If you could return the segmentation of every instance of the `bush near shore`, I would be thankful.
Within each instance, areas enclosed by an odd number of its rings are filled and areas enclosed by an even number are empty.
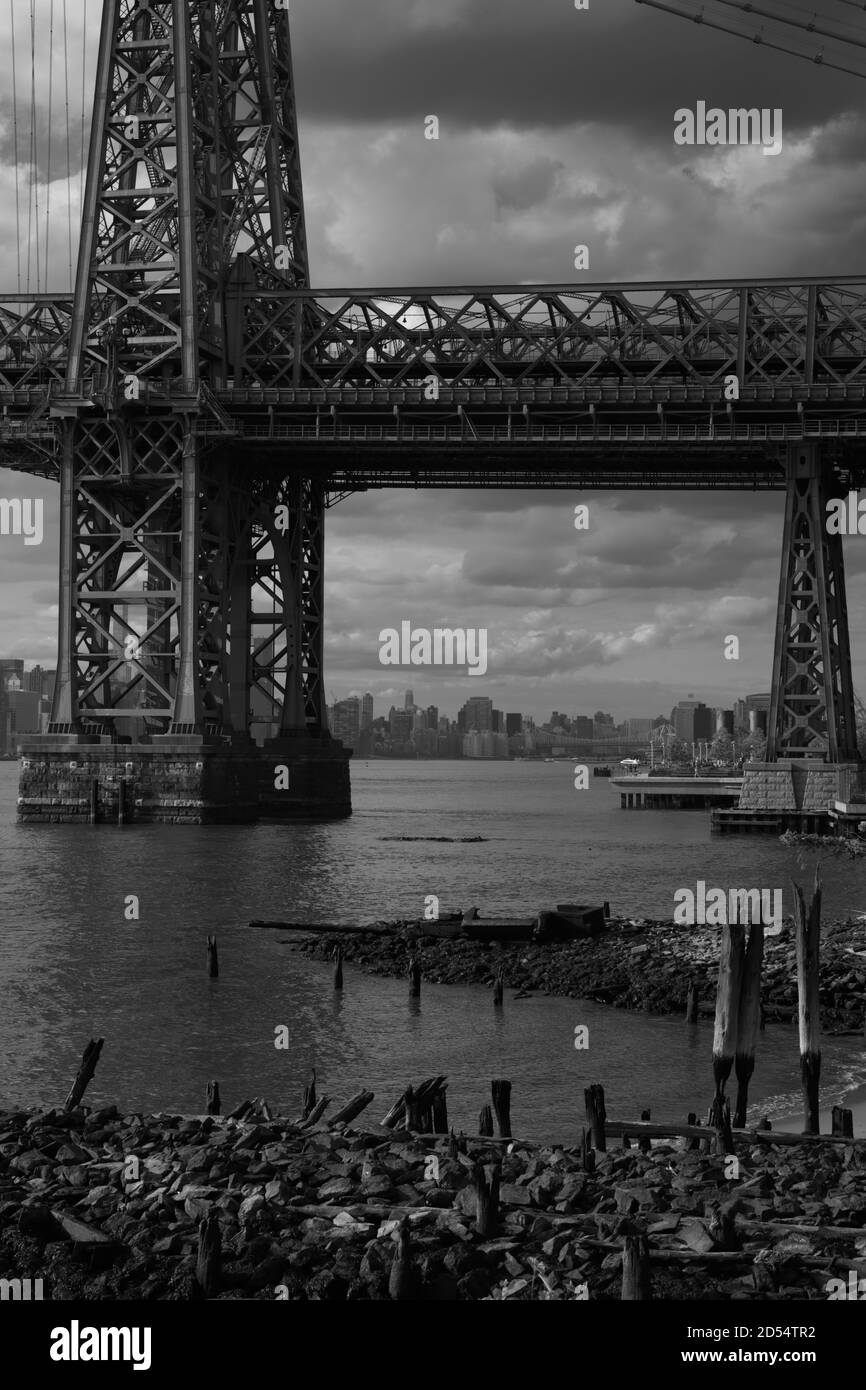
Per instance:
[[[381,923],[369,933],[335,933],[293,942],[294,947],[318,959],[328,958],[339,944],[345,960],[372,974],[404,976],[411,950],[419,954],[424,978],[434,983],[492,985],[498,968],[503,967],[506,988],[589,999],[619,1007],[665,1014],[685,1012],[688,978],[695,980],[700,1003],[708,1010],[714,1008],[719,952],[719,928],[675,925],[672,921],[619,919],[600,936],[563,942],[484,943],[460,938],[445,940],[420,936],[417,924],[395,923],[393,932],[383,936]],[[866,923],[850,920],[822,925],[820,986],[821,1024],[826,1031],[863,1031],[866,994]],[[794,934],[787,924],[778,936],[766,936],[763,975],[763,999],[767,1021],[787,1021],[796,1016],[797,1000]]]
[[[739,1137],[737,1181],[731,1180],[729,1159],[687,1149],[688,1140],[660,1142],[647,1154],[633,1148],[597,1153],[595,1172],[586,1172],[578,1149],[468,1139],[468,1153],[449,1154],[449,1138],[319,1123],[311,1128],[281,1119],[121,1115],[114,1106],[97,1110],[0,1112],[0,1279],[43,1278],[45,1299],[192,1299],[204,1296],[196,1271],[201,1225],[218,1225],[221,1254],[212,1268],[211,1297],[331,1301],[408,1298],[433,1301],[619,1299],[621,1290],[623,1237],[638,1224],[649,1236],[653,1297],[664,1299],[824,1299],[830,1278],[866,1273],[866,1149],[861,1145],[814,1142],[782,1147]],[[499,1221],[490,1238],[475,1233],[474,1164],[502,1161]],[[394,1261],[403,1220],[409,1233],[409,1264],[395,1285]],[[426,1174],[431,1153],[439,1159],[438,1182]],[[130,1181],[130,1156],[137,1160],[139,1177]]]

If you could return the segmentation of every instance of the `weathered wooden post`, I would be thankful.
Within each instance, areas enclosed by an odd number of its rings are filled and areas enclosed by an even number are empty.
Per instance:
[[[647,1236],[642,1233],[626,1235],[622,1257],[622,1284],[621,1297],[622,1301],[648,1300],[652,1298],[649,1262],[649,1248]]]
[[[209,1298],[218,1290],[221,1260],[221,1235],[218,1216],[216,1210],[212,1210],[199,1222],[196,1273],[196,1280],[205,1297]]]
[[[453,1129],[450,1132],[448,1147],[448,1156],[450,1160],[456,1160],[459,1152],[459,1147],[457,1137]]]
[[[302,1118],[307,1120],[317,1104],[316,1089],[316,1071],[313,1067],[311,1081],[308,1085],[304,1087],[303,1095]]]
[[[843,1137],[853,1138],[853,1110],[833,1105],[832,1112],[832,1135]]]
[[[393,1260],[389,1280],[389,1295],[392,1300],[410,1300],[413,1295],[413,1285],[414,1281],[408,1223],[404,1216],[395,1234],[397,1246]]]
[[[737,1090],[734,1124],[736,1128],[745,1127],[748,1102],[749,1083],[754,1071],[756,1046],[760,1023],[761,995],[761,977],[764,943],[764,923],[760,920],[751,923],[748,944],[745,951],[741,984],[735,1059]]]
[[[688,989],[685,993],[685,1022],[690,1023],[694,1023],[698,1022],[698,988],[693,980],[688,980]]]
[[[493,1003],[494,1007],[502,1007],[504,994],[504,979],[503,968],[499,967],[493,988]]]
[[[334,972],[333,987],[335,991],[341,991],[343,988],[343,954],[342,947],[338,945],[334,950],[335,965]]]
[[[479,1163],[475,1165],[474,1176],[476,1195],[476,1233],[484,1239],[493,1237],[496,1233],[499,1221],[499,1194],[501,1166],[497,1163],[484,1165]]]
[[[510,1138],[512,1134],[510,1114],[511,1081],[503,1079],[491,1081],[492,1100],[500,1136]]]
[[[822,893],[818,866],[816,866],[813,896],[807,909],[801,888],[794,883],[794,911],[797,967],[799,1040],[804,1109],[805,1133],[819,1134],[819,1087],[821,1066],[819,988],[819,954],[821,903]]]
[[[586,1120],[590,1130],[592,1146],[596,1151],[606,1152],[606,1132],[605,1128],[606,1116],[603,1086],[594,1084],[584,1090]]]
[[[207,936],[207,972],[209,978],[215,978],[219,976],[219,968],[216,936]]]
[[[694,1137],[686,1139],[685,1148],[688,1151],[696,1151],[700,1149],[701,1141],[700,1139]],[[687,1124],[692,1127],[701,1124],[695,1112],[689,1112],[687,1115]]]
[[[590,1141],[590,1136],[585,1127],[581,1131],[581,1146],[582,1168],[585,1173],[590,1174],[594,1173],[596,1165],[595,1154]]]
[[[731,1123],[730,1101],[718,1091],[713,1099],[708,1116],[708,1126],[715,1130],[715,1154],[725,1155],[734,1153],[734,1144]]]
[[[492,1111],[489,1103],[482,1106],[479,1115],[479,1135],[485,1137],[492,1137],[494,1132]]]
[[[211,1080],[207,1086],[207,1095],[206,1114],[216,1116],[220,1115],[221,1105],[219,1083],[215,1080]]]
[[[739,1006],[745,944],[744,928],[738,924],[725,924],[722,929],[713,1046],[713,1075],[717,1095],[722,1095],[734,1064],[737,1041]]]
[[[405,1128],[414,1132],[421,1132],[422,1128],[419,1100],[419,1096],[410,1084],[404,1092],[405,1120]]]
[[[431,1126],[434,1133],[443,1134],[448,1134],[449,1130],[447,1111],[447,1098],[444,1088],[440,1088],[435,1094],[432,1104]]]
[[[82,1061],[64,1104],[64,1111],[71,1111],[77,1106],[94,1074],[105,1040],[101,1038],[97,1040],[90,1040],[83,1054]]]
[[[644,1154],[651,1153],[651,1142],[649,1138],[644,1137],[639,1139],[638,1144],[639,1151]],[[651,1119],[651,1109],[648,1108],[641,1111],[641,1120],[649,1122]]]
[[[421,968],[420,963],[417,957],[413,956],[410,960],[410,964],[408,974],[410,983],[409,992],[409,998],[420,998],[421,990]]]

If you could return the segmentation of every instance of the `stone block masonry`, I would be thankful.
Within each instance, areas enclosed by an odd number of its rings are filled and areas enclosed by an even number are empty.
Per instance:
[[[739,811],[769,811],[815,813],[826,813],[836,799],[849,800],[863,790],[863,765],[854,763],[830,764],[816,761],[788,759],[773,763],[751,763],[746,766],[738,807]]]
[[[193,825],[254,822],[258,820],[338,819],[351,814],[349,763],[351,755],[338,740],[286,739],[262,748],[249,744],[209,744],[199,741],[163,739],[159,744],[108,744],[70,740],[60,736],[40,736],[27,742],[22,751],[18,804],[19,822],[26,824],[162,824]]]

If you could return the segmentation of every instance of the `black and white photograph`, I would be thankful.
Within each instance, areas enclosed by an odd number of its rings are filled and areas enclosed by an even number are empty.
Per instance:
[[[268,1366],[306,1335],[286,1304],[561,1302],[597,1307],[529,1318],[539,1379],[551,1335],[598,1376],[730,1363],[849,1371],[856,1320],[825,1305],[866,1298],[866,5],[841,0],[0,0],[0,1326],[9,1345],[43,1376],[213,1374],[256,1348]],[[305,1336],[346,1328],[380,1361],[375,1315],[337,1311]],[[471,1316],[482,1375],[511,1338]],[[387,1349],[418,1357],[418,1323],[395,1311]]]

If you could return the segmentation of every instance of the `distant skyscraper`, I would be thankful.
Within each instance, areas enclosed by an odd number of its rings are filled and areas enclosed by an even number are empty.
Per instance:
[[[509,737],[522,733],[522,717],[520,713],[509,713],[506,713],[506,732]]]
[[[690,695],[688,699],[679,702],[672,712],[671,719],[677,738],[689,744],[698,740],[713,738],[715,730],[714,712],[703,703]]]
[[[413,726],[413,715],[409,709],[393,710],[390,722],[390,732],[392,745],[408,745],[411,739]]]
[[[493,704],[491,698],[479,696],[468,699],[462,708],[458,717],[458,723],[462,719],[461,727],[468,732],[474,730],[481,732],[493,729]]]
[[[405,693],[404,708],[408,710],[414,708],[414,693],[412,689],[407,689]]]
[[[341,740],[348,748],[356,749],[360,733],[360,700],[356,697],[351,697],[343,701],[336,701],[333,707],[331,730],[334,737]]]
[[[437,729],[439,722],[439,710],[437,706],[431,705],[426,709],[427,729]]]
[[[361,704],[361,729],[368,727],[373,723],[374,715],[374,696],[368,693],[364,695]]]
[[[10,680],[17,680],[21,689],[24,685],[24,661],[17,659],[0,659],[0,690],[6,689]]]

